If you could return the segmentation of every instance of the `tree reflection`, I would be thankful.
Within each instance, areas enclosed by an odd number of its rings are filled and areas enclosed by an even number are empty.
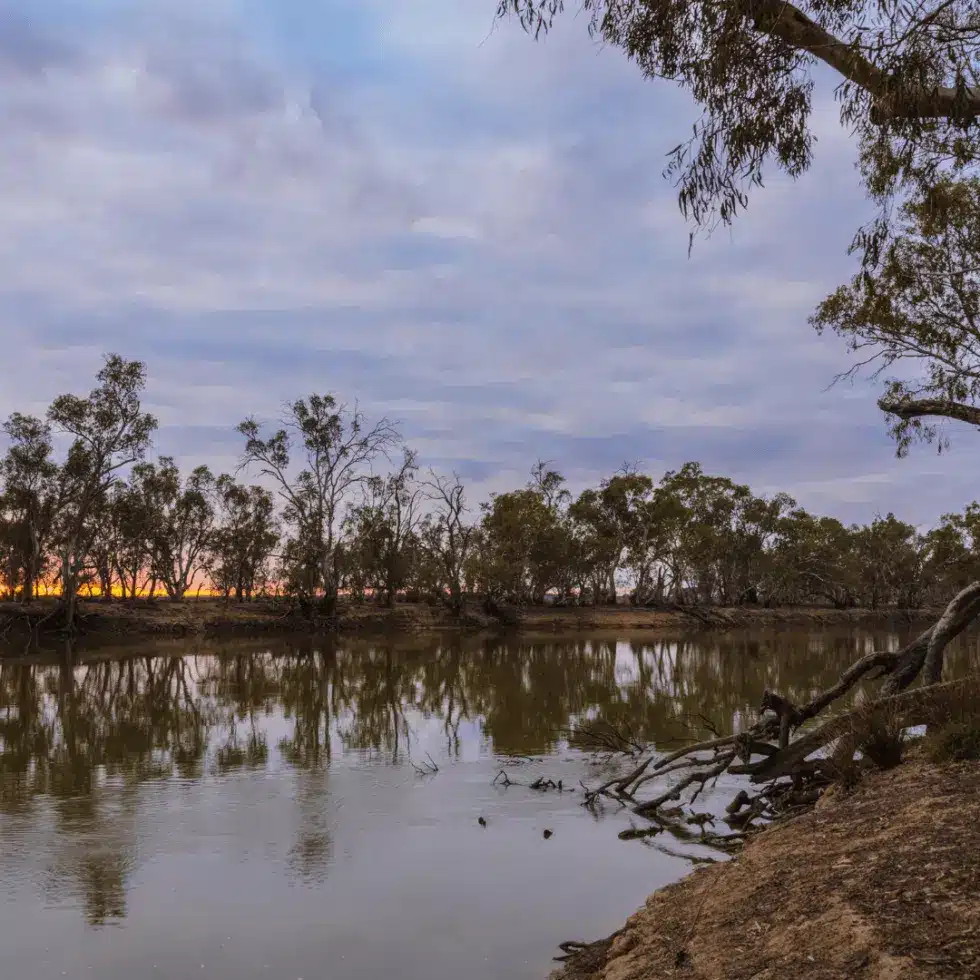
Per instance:
[[[82,889],[88,920],[97,924],[125,914],[126,876],[134,858],[125,833],[111,849],[89,844],[94,830],[117,821],[120,802],[135,809],[135,798],[145,783],[285,765],[299,772],[296,842],[289,855],[290,868],[303,879],[318,880],[329,866],[332,846],[326,819],[327,770],[335,753],[368,753],[398,765],[410,751],[416,728],[427,719],[440,722],[449,756],[459,754],[461,722],[472,722],[499,755],[537,755],[555,751],[570,725],[583,720],[600,720],[661,743],[677,740],[706,718],[720,730],[733,730],[752,718],[766,688],[777,690],[799,704],[830,683],[871,643],[897,647],[905,636],[838,632],[814,634],[777,632],[623,641],[583,638],[450,640],[430,645],[301,643],[242,641],[207,644],[194,654],[179,656],[172,645],[140,656],[102,659],[67,652],[51,661],[0,662],[0,815],[25,815],[42,806],[54,814],[60,834],[77,842],[84,857],[60,863],[60,872]],[[980,667],[975,636],[961,642],[950,658],[950,670]]]
[[[82,891],[86,920],[93,926],[105,925],[110,919],[123,919],[126,912],[126,882],[128,863],[122,855],[109,851],[87,854],[78,864],[75,873]]]

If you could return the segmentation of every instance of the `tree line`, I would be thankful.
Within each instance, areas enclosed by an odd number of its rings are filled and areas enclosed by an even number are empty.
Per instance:
[[[272,430],[249,417],[237,427],[243,447],[237,474],[215,474],[205,465],[183,473],[172,457],[149,458],[156,421],[140,404],[147,377],[144,363],[109,354],[88,396],[57,396],[43,419],[15,413],[3,424],[8,444],[0,465],[0,579],[6,596],[29,602],[42,590],[58,592],[70,622],[80,594],[133,598],[163,594],[175,601],[201,590],[246,601],[260,595],[284,596],[307,614],[334,614],[340,595],[392,605],[398,598],[446,603],[457,613],[469,599],[493,608],[544,603],[666,605],[820,605],[913,608],[943,600],[980,576],[980,504],[972,504],[925,533],[889,514],[862,526],[811,515],[784,492],[767,497],[691,462],[656,479],[629,465],[575,496],[551,464],[536,463],[526,485],[472,506],[460,477],[424,471],[391,420],[369,421],[358,408],[341,405],[330,395],[312,395],[287,406],[280,426]]]

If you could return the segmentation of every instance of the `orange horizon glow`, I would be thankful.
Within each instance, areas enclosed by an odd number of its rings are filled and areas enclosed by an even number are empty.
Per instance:
[[[110,589],[109,596],[123,600],[132,599],[161,598],[165,599],[170,598],[165,588],[159,585],[152,592],[144,587],[138,589],[134,597],[128,590],[124,591],[122,586],[114,583]],[[183,598],[224,598],[227,594],[230,598],[235,594],[233,589],[226,593],[209,586],[196,586],[192,584],[184,594]],[[35,583],[34,598],[61,598],[63,593],[59,585],[42,581]],[[104,597],[101,587],[94,583],[87,583],[78,590],[77,597],[83,599]],[[346,596],[351,594],[350,589],[339,589],[337,595]],[[373,596],[376,590],[367,587],[363,594]],[[267,592],[253,592],[253,597],[271,594]],[[0,582],[6,587],[6,582],[0,578]],[[10,592],[9,587],[5,591]]]
[[[113,584],[109,592],[110,597],[125,599],[134,598],[167,597],[166,589],[159,585],[152,591],[145,587],[137,589],[135,596],[132,596],[129,590],[123,590],[121,585]],[[37,582],[35,586],[35,597],[40,598],[60,598],[63,594],[61,587],[56,584]],[[224,593],[211,587],[202,586],[198,588],[192,585],[185,593],[185,597],[192,596],[222,597]],[[81,598],[103,598],[103,592],[100,586],[93,583],[83,585],[76,594]]]

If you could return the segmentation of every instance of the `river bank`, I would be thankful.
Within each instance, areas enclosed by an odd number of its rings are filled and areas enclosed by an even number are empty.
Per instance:
[[[663,609],[630,607],[565,607],[547,606],[503,610],[497,615],[490,615],[474,602],[458,617],[442,606],[417,603],[398,603],[390,609],[370,603],[343,603],[334,619],[310,620],[295,614],[285,603],[266,600],[240,603],[201,598],[175,602],[167,600],[84,600],[79,603],[79,633],[92,637],[282,634],[303,632],[357,635],[516,630],[528,634],[540,634],[662,631],[675,633],[706,629],[717,631],[801,626],[816,627],[893,622],[898,625],[935,619],[935,611],[915,611],[823,608],[698,607]],[[58,632],[57,601],[43,598],[29,605],[13,602],[0,603],[0,637],[15,639],[26,634]]]
[[[617,934],[581,953],[552,975],[552,980],[652,980],[676,976],[696,980],[746,980],[867,978],[871,980],[923,980],[980,975],[980,775],[980,762],[934,764],[915,756],[894,770],[869,774],[850,795],[829,794],[811,812],[773,826],[749,841],[737,859],[703,868],[654,894]]]

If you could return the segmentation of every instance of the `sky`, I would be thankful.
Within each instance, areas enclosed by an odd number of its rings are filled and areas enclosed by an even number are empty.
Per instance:
[[[698,110],[670,83],[647,82],[620,53],[589,41],[584,18],[569,16],[545,42],[533,42],[513,23],[493,24],[493,0],[19,0],[0,0],[0,337],[0,417],[16,410],[40,414],[59,392],[87,392],[107,351],[147,361],[147,406],[161,420],[155,447],[186,465],[233,469],[242,445],[233,428],[246,415],[275,421],[285,402],[317,390],[396,421],[424,464],[463,475],[473,500],[523,483],[536,459],[552,460],[577,490],[631,462],[657,476],[690,460],[767,493],[785,490],[812,511],[861,522],[889,512],[926,527],[978,496],[973,430],[954,428],[952,452],[922,446],[898,461],[876,402],[880,384],[867,379],[828,387],[852,362],[841,339],[817,336],[806,321],[816,304],[855,269],[845,251],[858,224],[872,213],[859,185],[853,141],[838,123],[830,76],[819,75],[814,124],[818,139],[814,169],[795,184],[774,172],[736,223],[687,249],[689,230],[663,171],[668,151],[688,136]]]

